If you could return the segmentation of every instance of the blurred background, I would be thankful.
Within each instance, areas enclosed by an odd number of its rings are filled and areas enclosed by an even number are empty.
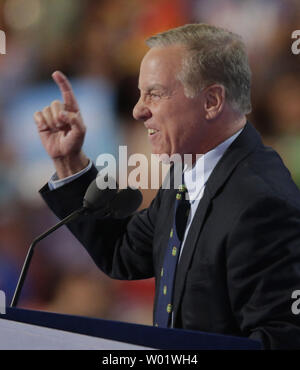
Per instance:
[[[32,115],[61,96],[51,77],[52,71],[61,70],[70,78],[88,129],[84,150],[94,162],[100,153],[118,154],[118,145],[128,145],[128,154],[137,152],[151,156],[146,130],[142,124],[134,121],[131,113],[138,96],[137,84],[139,64],[147,48],[144,43],[145,38],[158,32],[187,23],[204,22],[222,26],[242,35],[247,46],[253,74],[252,100],[254,109],[248,118],[263,135],[265,143],[278,151],[300,187],[300,56],[291,54],[292,31],[300,28],[300,2],[296,0],[85,0],[0,0],[0,29],[6,32],[6,54],[0,56],[0,289],[6,292],[8,304],[11,299],[24,258],[31,240],[57,221],[40,198],[38,191],[55,171],[39,140]],[[85,251],[66,229],[61,229],[41,243],[37,249],[19,303],[20,307],[146,324],[152,324],[152,308],[154,293],[154,279],[130,282],[112,280],[99,271]],[[147,207],[156,191],[146,190],[142,207]]]

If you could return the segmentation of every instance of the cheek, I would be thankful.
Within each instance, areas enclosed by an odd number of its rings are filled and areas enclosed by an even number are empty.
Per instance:
[[[162,105],[158,105],[152,110],[154,122],[159,126],[161,133],[161,137],[160,144],[171,146],[171,151],[177,151],[187,146],[189,141],[197,131],[196,123],[197,119],[195,110],[195,106],[189,108],[189,104],[184,104],[180,101],[175,102],[166,102]]]
[[[175,151],[181,153],[191,153],[193,149],[197,143],[200,139],[199,123],[195,120],[193,116],[190,118],[187,114],[183,117],[178,115],[173,121],[172,134],[171,140]]]

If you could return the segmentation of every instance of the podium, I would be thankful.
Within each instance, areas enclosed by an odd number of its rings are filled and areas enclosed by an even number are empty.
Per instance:
[[[188,330],[158,328],[150,326],[83,317],[14,308],[6,308],[6,314],[0,314],[0,349],[16,349],[20,350],[27,349],[57,349],[68,350],[73,349],[80,350],[150,350],[155,349],[170,350],[261,350],[260,342],[245,338],[221,335]]]

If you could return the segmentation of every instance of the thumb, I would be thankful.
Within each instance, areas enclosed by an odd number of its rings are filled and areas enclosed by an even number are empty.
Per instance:
[[[86,130],[85,129],[85,127],[82,121],[81,116],[79,112],[76,113],[72,112],[68,112],[63,110],[59,113],[58,120],[63,124],[73,126],[82,131]]]
[[[61,111],[59,114],[58,118],[60,122],[71,125],[76,123],[77,118],[76,114],[64,111]]]

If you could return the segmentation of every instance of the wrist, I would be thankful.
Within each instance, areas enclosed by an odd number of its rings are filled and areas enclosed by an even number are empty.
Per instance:
[[[62,179],[73,175],[79,172],[88,166],[89,162],[89,160],[82,151],[77,154],[75,154],[68,156],[55,158],[53,160],[57,175],[58,179]]]

